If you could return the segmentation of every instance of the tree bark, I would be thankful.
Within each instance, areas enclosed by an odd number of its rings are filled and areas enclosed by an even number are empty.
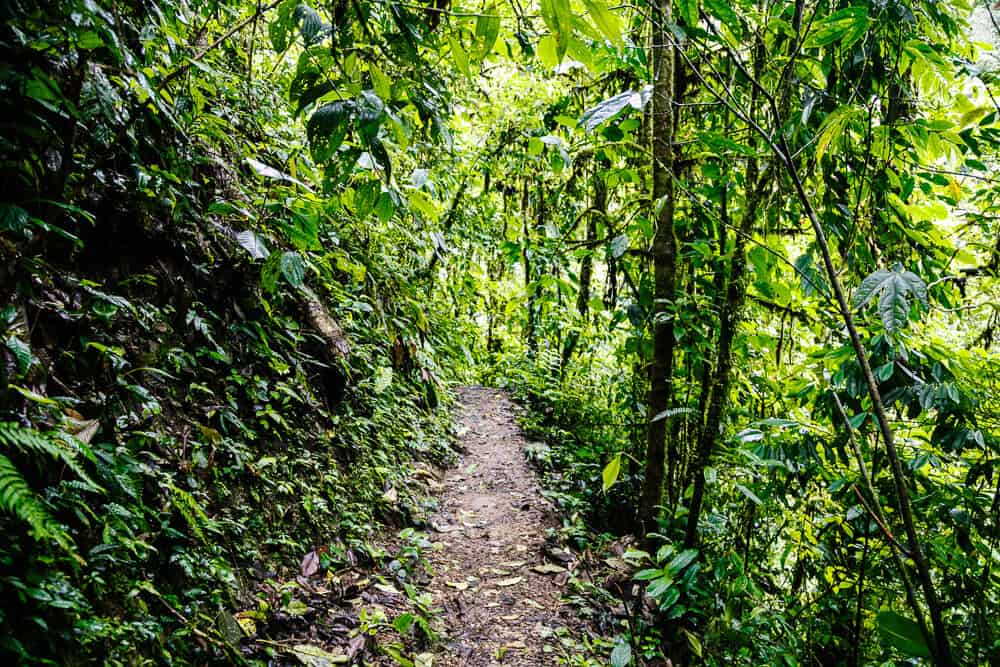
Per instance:
[[[676,283],[677,261],[677,239],[674,221],[675,197],[673,178],[674,162],[674,50],[668,26],[672,23],[671,0],[658,0],[654,8],[651,45],[654,77],[652,105],[653,203],[659,209],[652,249],[654,280],[652,315],[653,353],[649,371],[650,389],[649,393],[645,472],[640,504],[639,526],[643,534],[655,529],[659,508],[662,503],[665,466],[665,446],[667,419],[653,419],[668,408],[671,399],[675,341],[672,308]]]

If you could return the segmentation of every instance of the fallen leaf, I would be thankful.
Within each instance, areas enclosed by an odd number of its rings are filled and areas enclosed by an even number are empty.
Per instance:
[[[461,528],[457,526],[452,526],[442,525],[435,522],[431,520],[430,524],[433,529],[437,532],[441,533],[445,533],[457,531],[461,530]]]
[[[530,567],[530,569],[534,572],[541,574],[555,574],[567,571],[563,567],[548,563],[546,563]]]
[[[335,664],[345,664],[349,662],[350,658],[344,654],[333,654],[319,647],[311,645],[301,644],[291,648],[291,652],[300,662],[308,667],[328,667]]]
[[[515,585],[523,581],[524,578],[520,576],[514,577],[497,581],[494,585],[501,587],[507,587]]]
[[[347,654],[348,660],[353,660],[361,650],[365,647],[366,639],[366,635],[362,634],[358,634],[348,643]]]
[[[311,551],[306,554],[301,563],[301,572],[303,577],[310,577],[316,573],[319,569],[320,561],[318,554],[314,551]]]
[[[461,591],[468,590],[469,584],[465,582],[446,582],[446,585]]]

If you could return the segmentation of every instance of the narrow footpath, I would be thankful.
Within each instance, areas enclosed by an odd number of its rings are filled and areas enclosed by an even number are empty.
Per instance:
[[[468,666],[505,665],[532,666],[556,664],[561,651],[559,637],[578,622],[570,610],[561,604],[561,585],[566,582],[569,554],[546,544],[547,530],[559,524],[551,506],[542,496],[534,473],[525,460],[523,450],[525,440],[514,419],[514,405],[504,392],[481,387],[464,387],[459,390],[460,449],[464,452],[458,466],[445,474],[439,497],[441,507],[431,522],[431,539],[439,546],[428,554],[435,573],[427,588],[443,611],[447,635],[434,662],[436,666]]]

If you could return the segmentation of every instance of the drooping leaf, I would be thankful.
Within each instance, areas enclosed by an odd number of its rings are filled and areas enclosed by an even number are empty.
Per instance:
[[[587,11],[595,25],[606,38],[616,45],[621,39],[623,26],[620,17],[608,8],[604,0],[582,0]]]
[[[868,8],[862,5],[852,5],[852,6],[841,9],[818,21],[813,25],[805,42],[805,48],[815,48],[825,46],[840,41],[843,48],[848,48],[855,42],[867,31],[869,23],[868,14]]]
[[[458,36],[454,35],[449,35],[449,41],[450,51],[453,59],[460,72],[461,72],[468,78],[472,78],[468,54],[462,44]]]
[[[491,53],[498,38],[501,25],[500,17],[498,13],[498,9],[496,5],[489,5],[481,15],[477,17],[476,26],[476,38],[482,42],[478,54],[479,59],[484,58]]]
[[[892,611],[881,611],[876,618],[879,632],[884,641],[907,655],[922,657],[930,657],[930,651],[918,624],[912,620]]]
[[[253,231],[247,230],[238,233],[236,238],[238,243],[251,254],[254,259],[265,259],[271,254],[261,239]]]
[[[323,105],[312,114],[307,125],[307,133],[313,153],[314,158],[320,162],[328,160],[342,144],[347,135],[355,106],[354,102],[349,100],[339,100]]]
[[[686,26],[693,27],[698,25],[699,13],[699,0],[679,0],[678,5],[678,11],[679,15],[684,21]]]
[[[602,472],[602,477],[603,491],[606,492],[612,487],[619,477],[621,465],[621,454],[619,453],[614,456],[604,468]]]
[[[540,7],[543,20],[550,31],[555,41],[557,62],[561,61],[567,50],[572,33],[573,16],[571,10],[569,0],[540,0]]]
[[[612,239],[609,248],[612,257],[616,259],[621,257],[627,250],[629,246],[629,240],[627,234],[620,234]]]
[[[738,39],[742,32],[742,25],[739,17],[729,2],[725,0],[704,0],[705,9],[714,17],[731,30]]]
[[[323,39],[324,36],[329,33],[330,25],[323,21],[319,14],[313,9],[304,3],[296,7],[293,16],[294,20],[298,23],[300,32],[307,46],[314,44]]]
[[[617,117],[628,108],[642,108],[646,102],[644,96],[636,91],[628,90],[605,100],[588,110],[581,116],[578,124],[582,126],[589,132]],[[640,106],[635,107],[637,100]]]
[[[858,111],[852,106],[845,105],[838,108],[829,114],[824,120],[817,134],[815,154],[816,161],[820,161],[835,138],[842,138],[847,127]]]
[[[907,296],[913,295],[925,308],[929,307],[927,287],[920,277],[909,271],[905,271],[900,267],[895,267],[891,270],[887,269],[877,270],[864,279],[857,289],[854,296],[854,307],[860,310],[878,296],[878,312],[885,328],[890,334],[895,333],[904,327],[908,321],[910,306]]]

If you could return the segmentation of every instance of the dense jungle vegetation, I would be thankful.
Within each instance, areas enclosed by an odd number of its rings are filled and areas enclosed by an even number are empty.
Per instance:
[[[1000,59],[1000,11],[976,0],[274,0],[8,0],[0,4],[0,162],[0,650],[5,664],[332,664],[328,654],[289,653],[280,640],[304,621],[296,580],[359,568],[402,583],[421,613],[402,622],[365,618],[318,631],[319,646],[351,641],[350,660],[421,664],[414,647],[434,651],[433,610],[400,564],[418,558],[428,502],[420,471],[452,462],[452,386],[475,381],[509,389],[523,405],[531,457],[563,519],[562,539],[577,550],[613,554],[626,573],[604,587],[574,583],[592,630],[568,665],[1000,665]],[[380,643],[379,627],[392,625],[395,645]]]

